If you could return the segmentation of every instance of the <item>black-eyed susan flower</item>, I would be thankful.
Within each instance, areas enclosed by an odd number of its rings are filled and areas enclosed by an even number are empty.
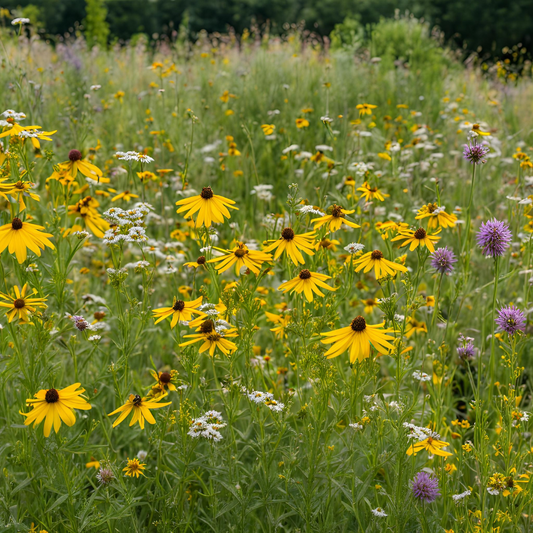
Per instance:
[[[285,329],[289,324],[291,320],[291,315],[283,313],[279,315],[273,313],[265,312],[265,315],[268,320],[276,325],[276,327],[269,329],[274,333],[276,338],[282,339],[288,337]]]
[[[433,253],[435,250],[434,243],[441,239],[437,235],[443,229],[439,227],[434,234],[429,234],[423,228],[419,228],[415,231],[411,230],[406,230],[399,233],[392,241],[397,241],[401,240],[405,241],[399,246],[402,247],[409,245],[409,250],[413,251],[418,247],[427,247],[429,251]]]
[[[200,297],[195,300],[188,302],[174,298],[172,307],[164,307],[152,310],[155,319],[157,317],[156,324],[167,318],[172,317],[171,325],[171,329],[174,328],[178,321],[190,321],[194,315],[206,316],[203,312],[198,309],[202,303],[203,297]]]
[[[325,344],[333,344],[324,355],[329,359],[336,357],[349,350],[350,363],[361,362],[370,356],[371,346],[381,354],[388,354],[395,349],[389,341],[394,341],[394,337],[386,334],[394,332],[390,329],[383,329],[384,322],[380,324],[372,325],[368,325],[363,316],[358,316],[352,320],[350,326],[329,332],[320,334],[325,337],[321,342]]]
[[[26,209],[26,205],[23,198],[30,198],[36,201],[40,201],[40,198],[38,194],[30,192],[34,185],[33,183],[21,181],[20,180],[13,184],[12,183],[12,188],[9,192],[12,197],[16,199],[19,203],[19,211],[21,212]]]
[[[374,251],[366,253],[354,262],[356,266],[355,271],[358,272],[364,269],[364,273],[366,273],[373,269],[377,280],[387,275],[395,276],[397,272],[406,272],[407,268],[400,264],[385,259],[383,253],[378,250],[374,250]]]
[[[369,299],[361,300],[361,303],[365,306],[364,309],[365,314],[371,314],[376,307],[378,307],[379,303],[376,299],[372,298],[367,298]]]
[[[276,126],[273,124],[265,124],[261,125],[261,128],[266,137],[273,134],[275,130]]]
[[[125,200],[123,201],[128,202],[134,199],[139,198],[139,195],[135,194],[128,190],[125,191],[114,196],[111,200],[113,202],[120,200]],[[115,192],[117,191],[111,190],[109,191],[111,192]]]
[[[173,402],[166,402],[162,403],[158,400],[162,399],[163,395],[160,395],[155,398],[143,398],[138,395],[130,394],[127,402],[107,416],[112,416],[121,413],[117,419],[113,422],[113,428],[120,424],[133,410],[133,415],[129,425],[130,427],[138,422],[141,429],[144,429],[145,420],[152,425],[156,423],[155,419],[151,413],[151,410],[170,405]]]
[[[208,351],[210,356],[213,356],[217,347],[226,355],[230,354],[237,350],[237,346],[227,338],[233,338],[238,336],[235,328],[216,327],[214,320],[209,319],[202,322],[195,334],[186,335],[183,337],[193,339],[178,345],[181,347],[185,347],[201,341],[202,343],[198,352],[201,353]]]
[[[356,109],[359,111],[359,115],[360,117],[366,115],[372,115],[374,109],[378,106],[370,104],[364,103],[356,105]]]
[[[413,315],[407,319],[406,326],[405,336],[408,338],[414,334],[423,333],[427,333],[427,326],[425,322],[416,320],[416,319]]]
[[[453,227],[455,226],[457,219],[457,215],[446,213],[445,206],[439,206],[434,203],[430,203],[423,206],[419,209],[415,219],[420,220],[420,219],[429,218],[428,223],[428,230],[436,228],[440,226],[444,228]]]
[[[303,269],[298,276],[291,280],[281,284],[278,289],[284,292],[297,292],[299,295],[303,292],[308,302],[313,302],[313,293],[322,297],[325,295],[319,290],[319,287],[330,291],[334,291],[338,289],[328,286],[324,281],[332,278],[326,275]]]
[[[47,298],[40,298],[28,297],[38,294],[36,289],[33,289],[31,294],[27,296],[28,284],[26,283],[20,291],[18,286],[14,286],[14,296],[8,294],[0,293],[0,298],[6,301],[0,302],[0,307],[7,308],[6,315],[10,324],[16,316],[19,319],[20,323],[30,323],[30,314],[35,314],[38,308],[46,309],[47,305],[43,302],[47,302]]]
[[[257,275],[259,274],[263,263],[272,261],[272,256],[264,252],[249,249],[244,242],[237,242],[235,247],[231,250],[215,249],[225,254],[221,256],[212,259],[207,263],[221,263],[215,266],[216,269],[220,274],[234,266],[235,266],[235,273],[238,277],[242,268],[246,267]]]
[[[177,380],[178,376],[178,371],[175,370],[158,372],[153,370],[150,372],[156,383],[151,386],[150,396],[154,397],[158,397],[166,394],[166,390],[172,391],[176,391],[177,389],[175,384]]]
[[[27,259],[27,248],[39,256],[41,256],[41,252],[46,246],[54,250],[54,245],[48,240],[54,235],[42,232],[45,228],[42,226],[23,221],[20,218],[14,217],[11,222],[0,227],[0,254],[7,248],[12,255],[14,252],[20,265]]]
[[[205,267],[207,260],[205,256],[199,256],[196,261],[188,262],[184,263],[184,266],[196,269],[200,267]]]
[[[376,222],[375,227],[380,233],[383,240],[387,240],[390,236],[390,233],[409,229],[409,224],[402,222],[397,222],[388,220],[390,221],[379,222],[381,221]]]
[[[274,259],[275,261],[281,256],[283,252],[286,252],[295,265],[301,264],[305,264],[301,251],[302,251],[309,255],[314,255],[314,246],[315,232],[310,232],[296,235],[293,229],[287,227],[283,229],[279,238],[262,250],[266,253],[275,250]]]
[[[218,223],[223,223],[225,218],[229,219],[231,216],[228,208],[233,209],[239,209],[234,206],[235,202],[227,198],[215,194],[210,187],[204,187],[199,195],[180,200],[175,204],[180,206],[176,213],[185,213],[184,218],[191,218],[197,213],[195,223],[197,227],[210,227],[213,222]]]
[[[77,202],[73,205],[68,205],[68,214],[72,216],[81,217],[87,227],[96,237],[103,238],[105,233],[110,227],[109,223],[101,217],[97,210],[100,204],[96,199],[90,196],[87,196]]]
[[[420,450],[425,450],[431,455],[446,457],[454,455],[452,453],[444,451],[442,448],[448,447],[449,443],[439,440],[440,436],[436,434],[432,435],[423,440],[415,443],[410,446],[407,451],[407,455],[416,455]]]
[[[77,421],[72,409],[87,410],[91,410],[91,405],[81,396],[85,390],[84,388],[78,390],[80,383],[76,383],[61,390],[51,389],[44,389],[35,394],[35,399],[26,399],[26,404],[32,406],[32,410],[28,413],[20,413],[27,418],[24,422],[25,426],[33,423],[35,427],[45,420],[44,429],[44,436],[48,437],[53,426],[56,433],[59,431],[62,421],[70,427]]]
[[[103,172],[97,167],[82,158],[82,153],[76,149],[72,149],[68,155],[68,161],[59,164],[60,169],[64,171],[69,175],[76,179],[78,171],[87,178],[99,181],[103,174]]]
[[[328,210],[326,215],[322,217],[311,220],[314,225],[314,230],[316,230],[326,224],[327,224],[329,231],[334,232],[340,229],[343,223],[353,228],[360,228],[360,226],[354,222],[347,220],[345,215],[349,215],[355,212],[355,210],[346,210],[337,204],[333,204]]]
[[[300,129],[307,128],[310,124],[308,120],[304,118],[297,118],[295,122],[298,129]]]
[[[123,475],[130,477],[134,477],[139,478],[140,474],[141,475],[145,476],[144,472],[146,464],[142,463],[136,458],[131,460],[128,458],[126,467],[122,470],[126,473]]]
[[[358,191],[362,193],[359,199],[364,198],[367,203],[374,199],[384,202],[385,198],[391,196],[380,191],[378,187],[372,187],[365,181],[361,187],[357,188],[357,192]]]

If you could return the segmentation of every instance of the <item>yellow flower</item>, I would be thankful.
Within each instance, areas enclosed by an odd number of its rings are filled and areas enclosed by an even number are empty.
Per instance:
[[[191,217],[198,212],[196,220],[196,228],[201,226],[210,227],[213,222],[220,223],[224,223],[224,217],[229,219],[231,215],[227,208],[236,209],[234,201],[221,196],[215,195],[210,187],[204,187],[200,195],[180,200],[175,204],[181,207],[176,211],[179,213],[187,211],[184,216],[187,218]]]
[[[418,246],[422,247],[426,246],[431,253],[435,252],[434,243],[441,239],[436,236],[443,228],[439,228],[434,234],[428,234],[423,228],[419,228],[415,231],[411,230],[403,230],[399,235],[392,239],[393,243],[394,241],[405,240],[400,246],[400,248],[405,246],[410,245],[409,250],[411,251],[415,250]]]
[[[19,207],[20,213],[26,209],[26,205],[24,201],[24,197],[28,197],[36,201],[40,201],[39,195],[29,192],[33,188],[34,184],[29,182],[24,182],[20,180],[13,184],[12,183],[12,188],[8,193],[19,202]]]
[[[274,124],[262,124],[261,127],[265,136],[271,135],[273,134],[276,127]]]
[[[93,457],[92,456],[90,461],[86,463],[86,468],[94,468],[98,470],[100,467],[100,462],[98,461]]]
[[[373,269],[377,280],[387,275],[395,276],[397,272],[406,272],[407,268],[404,266],[394,262],[385,259],[382,252],[378,250],[374,250],[374,251],[366,253],[354,262],[356,266],[355,271],[358,272],[364,269],[364,273],[366,273]]]
[[[54,235],[47,233],[42,233],[45,227],[22,221],[16,217],[11,222],[0,227],[0,255],[7,247],[10,254],[15,254],[20,265],[27,259],[27,249],[29,249],[38,256],[41,256],[41,251],[46,247],[55,249],[53,244],[48,239]]]
[[[296,125],[298,129],[307,128],[310,124],[308,120],[303,118],[300,118],[296,119]]]
[[[121,90],[119,90],[114,94],[114,98],[118,100],[121,103],[123,103],[123,97],[125,96],[125,92]]]
[[[409,339],[413,334],[418,333],[427,333],[427,326],[425,322],[421,322],[417,321],[414,317],[409,317],[407,320],[405,335]]]
[[[76,178],[78,171],[86,177],[94,180],[99,181],[103,174],[99,168],[83,159],[80,150],[74,149],[69,152],[68,156],[69,160],[58,165],[60,169],[73,178]]]
[[[281,284],[278,289],[284,292],[296,292],[300,295],[303,291],[308,302],[313,302],[313,292],[319,296],[323,297],[324,295],[319,289],[318,287],[331,291],[337,290],[323,282],[331,277],[323,274],[312,272],[306,269],[303,269],[296,278]]]
[[[205,257],[206,256],[199,256],[196,261],[184,263],[184,266],[197,269],[197,268],[201,267],[201,266],[205,268],[207,261]]]
[[[172,391],[176,391],[177,389],[173,381],[176,381],[178,375],[178,371],[174,370],[161,372],[157,372],[153,370],[150,372],[156,383],[151,386],[150,396],[155,397],[164,396],[166,393],[166,389]]]
[[[274,313],[265,312],[265,315],[269,321],[279,325],[274,328],[269,329],[274,333],[276,338],[282,339],[287,337],[285,330],[286,326],[290,323],[292,317],[288,314],[275,315]]]
[[[157,409],[171,404],[172,402],[159,403],[159,401],[163,396],[150,399],[140,397],[142,396],[130,394],[127,402],[123,405],[111,413],[107,416],[112,416],[116,414],[121,413],[119,417],[113,422],[113,428],[119,425],[133,410],[133,415],[129,425],[130,427],[138,422],[141,429],[144,429],[145,420],[151,424],[155,424],[156,421],[150,411],[153,409]]]
[[[372,115],[372,110],[376,108],[378,106],[370,104],[364,103],[356,106],[356,108],[359,112],[359,117],[366,115]]]
[[[434,203],[430,203],[420,208],[415,219],[423,219],[429,217],[428,224],[428,230],[442,226],[443,228],[454,227],[457,220],[457,216],[453,214],[449,214],[445,212],[445,206],[441,207]]]
[[[450,445],[445,442],[432,437],[428,437],[428,438],[413,444],[409,447],[407,451],[407,455],[416,455],[420,451],[424,449],[430,454],[439,456],[446,457],[453,455],[453,454],[440,449]]]
[[[58,432],[62,421],[70,427],[77,421],[72,409],[90,410],[91,406],[81,395],[86,389],[77,390],[81,383],[76,383],[68,387],[60,390],[53,389],[41,390],[35,394],[35,399],[27,399],[26,404],[32,406],[32,410],[28,413],[19,413],[27,417],[23,424],[28,425],[34,422],[34,428],[45,419],[44,430],[45,437],[49,436],[53,426],[56,433]]]
[[[194,314],[202,316],[206,316],[203,312],[198,310],[202,302],[203,297],[202,296],[193,301],[187,302],[174,298],[172,307],[164,307],[152,310],[155,319],[157,316],[156,324],[169,317],[172,316],[171,328],[172,330],[179,321],[185,321],[187,322],[191,320]]]
[[[370,356],[370,346],[374,347],[379,353],[384,355],[390,353],[395,347],[388,341],[393,341],[394,337],[386,334],[394,331],[382,328],[384,323],[369,326],[363,316],[358,316],[352,320],[350,326],[326,333],[320,333],[327,338],[320,341],[325,344],[333,344],[324,355],[329,359],[336,357],[349,350],[350,362],[353,364],[357,360],[361,362]]]
[[[214,248],[224,253],[225,255],[211,259],[208,263],[222,262],[215,267],[218,272],[222,273],[235,265],[235,273],[238,277],[242,268],[246,267],[257,275],[259,274],[263,263],[272,261],[272,256],[266,253],[249,249],[244,243],[239,241],[234,249],[230,251],[217,248]]]
[[[296,235],[292,229],[287,227],[282,230],[280,238],[268,246],[263,251],[266,253],[275,250],[274,260],[277,260],[283,252],[286,252],[295,265],[301,264],[305,264],[302,254],[300,250],[313,257],[314,253],[313,249],[314,245],[315,232],[312,232]]]
[[[131,461],[128,457],[127,466],[123,470],[126,476],[139,478],[139,474],[145,476],[144,472],[146,464],[140,463],[138,459],[136,458]]]
[[[111,199],[112,202],[122,199],[127,202],[128,202],[135,198],[139,198],[139,196],[130,192],[131,191],[127,190],[123,192],[118,194]]]
[[[47,140],[53,140],[48,136],[55,134],[57,130],[51,132],[37,131],[41,129],[41,127],[36,125],[26,126],[21,126],[11,119],[7,119],[11,124],[10,128],[0,134],[0,139],[7,136],[12,137],[16,136],[22,139],[30,138],[33,145],[38,150],[40,146],[38,139]]]
[[[340,229],[343,223],[353,228],[360,228],[359,225],[346,219],[345,216],[354,213],[356,210],[346,210],[334,203],[328,210],[328,214],[322,217],[310,220],[315,225],[314,230],[316,230],[326,224],[328,224],[329,231],[334,232]]]
[[[370,298],[365,300],[361,300],[361,303],[365,306],[364,309],[365,314],[370,314],[373,312],[374,308],[378,306],[378,302],[376,299]]]
[[[209,356],[213,356],[217,347],[226,355],[236,351],[237,347],[235,344],[227,339],[232,338],[237,336],[235,328],[227,329],[223,331],[217,331],[214,322],[209,319],[202,322],[198,329],[198,333],[183,336],[186,338],[191,338],[192,340],[187,341],[179,345],[181,347],[185,347],[201,341],[204,341],[199,350],[199,354],[209,350]]]
[[[337,245],[340,245],[340,241],[339,241],[335,239],[329,239],[325,236],[323,239],[318,242],[315,246],[315,250],[324,249],[326,250],[330,250],[334,252],[337,250]]]
[[[383,240],[387,240],[389,237],[389,232],[395,232],[409,229],[409,224],[402,222],[387,221],[383,222],[376,222],[375,227],[381,234]]]
[[[9,309],[6,313],[10,324],[15,317],[18,317],[19,321],[24,324],[30,322],[29,317],[29,313],[35,313],[38,308],[47,309],[46,298],[34,298],[26,297],[26,293],[28,289],[28,284],[26,283],[20,291],[18,286],[14,286],[15,297],[0,292],[0,298],[6,300],[6,302],[0,302],[0,306]],[[32,295],[38,294],[36,289],[33,288]]]
[[[97,237],[102,238],[104,234],[110,227],[108,222],[101,217],[97,210],[100,204],[97,200],[90,196],[88,196],[79,200],[76,204],[68,206],[68,214],[74,216],[78,216],[82,218],[90,231]]]
[[[356,189],[362,193],[360,199],[364,197],[366,202],[373,200],[371,199],[376,199],[380,201],[384,201],[385,197],[389,197],[390,195],[383,193],[376,187],[370,187],[369,182],[364,182],[362,186]]]
[[[228,102],[230,98],[236,98],[236,95],[232,94],[227,90],[225,90],[220,98],[221,101],[225,103],[227,103]]]
[[[158,179],[156,175],[152,172],[148,171],[144,171],[140,172],[137,172],[137,175],[141,181],[142,182],[148,181],[151,180],[155,181]]]
[[[474,132],[482,136],[488,136],[492,135],[488,132],[485,132],[481,130],[479,124],[473,124],[472,127],[472,132]]]

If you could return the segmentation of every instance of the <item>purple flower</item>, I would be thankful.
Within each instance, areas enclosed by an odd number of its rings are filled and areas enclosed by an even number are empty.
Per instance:
[[[80,331],[84,331],[85,329],[89,328],[90,324],[85,320],[83,316],[76,315],[71,317],[72,322],[73,322],[75,327]]]
[[[437,248],[433,254],[431,254],[431,265],[435,270],[441,274],[445,274],[449,275],[454,269],[453,264],[457,262],[456,256],[454,255],[453,251],[445,247],[442,248]]]
[[[471,163],[474,164],[486,163],[486,160],[484,158],[490,150],[488,146],[484,144],[477,144],[475,141],[471,144],[465,144],[464,146],[463,157]]]
[[[477,241],[478,245],[482,250],[484,256],[499,257],[503,255],[509,247],[512,238],[512,234],[508,225],[504,222],[493,219],[487,222],[482,224],[477,235]]]
[[[494,320],[500,329],[512,336],[518,331],[525,332],[525,325],[526,321],[524,313],[519,309],[512,305],[510,306],[501,308],[498,312],[498,317]]]
[[[460,358],[464,360],[469,360],[474,358],[475,354],[475,347],[473,343],[474,338],[466,337],[460,335],[458,339],[460,345],[457,349],[457,353]]]
[[[412,492],[414,497],[419,500],[428,503],[433,503],[440,494],[438,483],[438,479],[429,475],[425,472],[421,470],[412,481]]]

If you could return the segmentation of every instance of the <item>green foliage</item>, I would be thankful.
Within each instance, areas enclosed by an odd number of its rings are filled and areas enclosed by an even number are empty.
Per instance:
[[[106,20],[107,14],[107,9],[105,5],[105,0],[86,0],[86,17],[84,21],[86,39],[89,46],[98,45],[102,47],[106,47],[108,38],[110,32],[109,25]]]
[[[348,50],[354,52],[363,45],[364,39],[364,29],[357,18],[346,17],[341,24],[336,24],[334,30],[330,33],[331,49],[333,51],[340,49]]]

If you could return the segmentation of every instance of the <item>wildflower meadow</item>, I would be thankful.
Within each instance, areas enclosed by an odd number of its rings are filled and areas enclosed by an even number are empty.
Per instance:
[[[532,355],[533,81],[513,76],[502,63],[483,70],[476,61],[465,65],[413,17],[400,17],[378,23],[370,37],[356,46],[331,48],[293,27],[284,36],[200,34],[194,43],[182,39],[90,48],[81,35],[52,45],[25,30],[25,18],[1,30],[0,221],[0,531],[32,533],[255,532],[525,533],[533,530]]]

